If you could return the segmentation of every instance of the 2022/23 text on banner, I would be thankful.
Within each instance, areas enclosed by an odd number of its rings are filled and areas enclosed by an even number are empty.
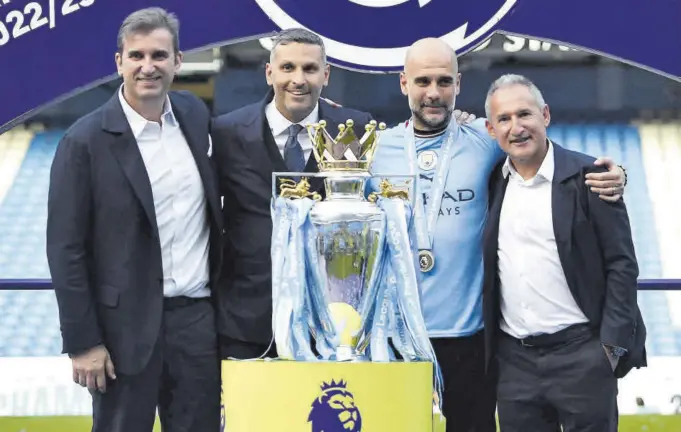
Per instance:
[[[22,6],[17,1],[5,0],[0,0],[0,47],[4,46],[12,41],[38,29],[47,28],[52,29],[56,26],[58,19],[93,5],[96,0],[49,0],[46,2],[31,1]]]

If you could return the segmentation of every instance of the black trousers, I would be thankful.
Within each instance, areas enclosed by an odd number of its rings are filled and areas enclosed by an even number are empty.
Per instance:
[[[93,392],[93,432],[151,432],[155,421],[157,407],[163,432],[218,432],[220,428],[220,372],[213,306],[208,299],[197,300],[177,298],[168,300],[164,313],[160,334],[149,362],[142,372],[131,377],[117,373],[117,380],[108,380],[106,393]]]
[[[436,338],[430,339],[443,375],[444,387],[442,405],[442,412],[446,419],[446,432],[496,432],[496,376],[494,372],[485,373],[484,330],[469,337],[449,338]]]
[[[598,337],[585,326],[576,326],[563,331],[559,342],[530,344],[535,346],[527,346],[501,331],[498,343],[497,358],[499,371],[498,394],[498,410],[501,432],[559,432],[561,425],[564,432],[616,432],[618,420],[617,399],[617,381],[608,358]]]
[[[482,331],[469,337],[431,339],[442,373],[444,384],[442,410],[447,422],[447,432],[496,432],[496,377],[493,373],[486,375],[484,360],[484,335]],[[220,351],[223,359],[230,357],[241,359],[258,358],[266,352],[268,357],[276,357],[276,350],[274,346],[268,350],[267,345],[244,342],[220,336]]]

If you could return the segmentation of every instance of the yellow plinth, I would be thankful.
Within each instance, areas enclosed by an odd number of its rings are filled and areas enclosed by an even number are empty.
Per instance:
[[[234,432],[264,432],[275,431],[298,432],[428,432],[440,430],[439,426],[433,429],[432,364],[418,362],[364,363],[269,361],[222,361],[222,373],[223,431]]]

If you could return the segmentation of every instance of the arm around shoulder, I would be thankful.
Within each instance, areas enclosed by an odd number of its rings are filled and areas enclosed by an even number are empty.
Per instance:
[[[102,338],[99,328],[95,304],[89,278],[90,269],[88,267],[90,261],[88,244],[91,240],[91,200],[90,161],[87,145],[66,134],[59,143],[51,168],[47,210],[46,247],[47,258],[52,280],[52,285],[57,299],[63,342],[63,353],[74,354],[85,351],[102,343]]]

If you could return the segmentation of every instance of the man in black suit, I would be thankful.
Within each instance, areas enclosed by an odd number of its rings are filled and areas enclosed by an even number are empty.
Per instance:
[[[490,180],[490,207],[485,236],[484,314],[486,333],[486,359],[488,367],[498,366],[499,379],[497,391],[499,420],[502,431],[556,432],[561,425],[565,432],[617,431],[617,379],[626,375],[632,368],[646,366],[645,341],[646,331],[637,303],[637,281],[638,269],[626,207],[623,200],[607,202],[588,190],[584,183],[585,175],[594,169],[594,158],[562,148],[548,139],[546,129],[550,122],[550,112],[539,90],[527,78],[508,74],[494,82],[489,91],[486,104],[488,130],[509,157],[497,165]]]
[[[218,330],[222,358],[255,358],[262,355],[277,356],[272,341],[272,292],[270,251],[272,230],[270,209],[272,194],[272,172],[318,172],[317,165],[305,126],[323,120],[327,121],[327,129],[334,137],[338,126],[350,119],[354,121],[356,131],[360,132],[371,119],[370,114],[330,104],[320,97],[323,87],[328,84],[330,67],[327,62],[323,41],[315,34],[303,29],[293,29],[280,32],[276,37],[266,69],[266,81],[272,87],[263,100],[216,118],[213,126],[212,135],[215,142],[215,159],[219,173],[220,188],[223,198],[223,213],[226,230],[223,274],[218,292],[219,302]],[[311,178],[310,182],[313,190],[324,193],[321,179]]]
[[[93,398],[93,431],[152,432],[157,406],[164,430],[206,432],[220,429],[220,380],[214,308],[211,301],[221,262],[221,219],[217,181],[209,155],[211,151],[209,134],[210,114],[204,102],[187,92],[169,93],[170,86],[183,58],[178,45],[178,20],[159,7],[137,11],[126,18],[120,29],[115,60],[123,85],[108,102],[70,127],[58,145],[51,171],[47,228],[47,254],[60,315],[64,352],[72,358],[74,381],[88,388]]]

